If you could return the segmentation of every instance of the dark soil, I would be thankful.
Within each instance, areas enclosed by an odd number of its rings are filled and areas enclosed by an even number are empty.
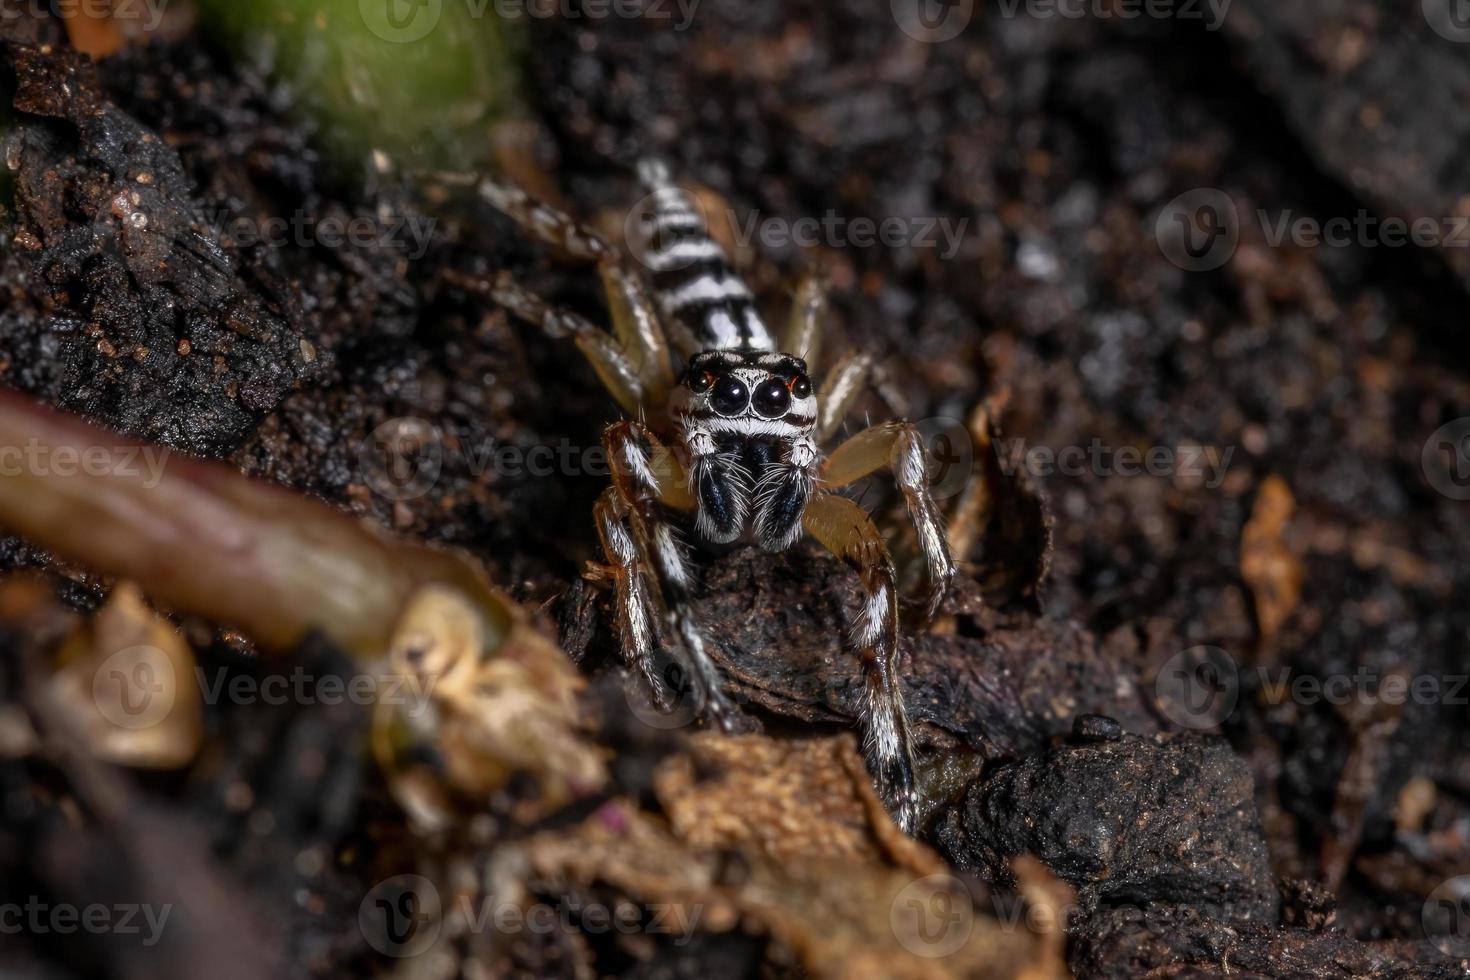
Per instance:
[[[638,19],[531,19],[527,87],[539,130],[533,165],[584,216],[627,205],[635,159],[658,153],[744,216],[935,216],[968,223],[958,255],[913,246],[752,250],[750,280],[778,311],[804,265],[826,268],[845,341],[880,354],[912,419],[962,420],[989,398],[994,445],[971,443],[997,506],[937,629],[909,643],[906,688],[926,757],[931,840],[957,869],[1006,888],[1009,857],[1033,853],[1079,891],[1067,956],[1077,977],[1458,977],[1470,967],[1427,942],[1420,913],[1433,888],[1470,870],[1470,504],[1437,491],[1421,461],[1432,432],[1470,412],[1470,267],[1456,247],[1273,247],[1266,236],[1278,217],[1452,217],[1465,211],[1465,50],[1435,33],[1419,13],[1341,0],[1235,0],[1218,32],[1193,19],[1033,18],[986,6],[953,41],[918,44],[896,29],[885,3],[703,0],[688,32]],[[308,493],[412,537],[465,547],[508,589],[561,624],[563,648],[594,678],[619,669],[607,598],[582,572],[597,556],[590,507],[606,481],[597,471],[548,475],[488,464],[494,447],[594,447],[614,408],[575,353],[447,283],[446,272],[513,270],[552,300],[601,318],[596,278],[544,256],[501,217],[470,205],[433,211],[391,181],[361,182],[327,164],[289,111],[291,97],[197,33],[125,48],[97,64],[70,50],[59,22],[25,17],[0,24],[10,204],[0,257],[0,383],[119,429]],[[209,717],[216,757],[194,775],[120,780],[150,818],[100,829],[60,803],[62,775],[38,763],[0,759],[0,901],[42,893],[62,902],[193,889],[169,960],[101,936],[4,938],[0,962],[15,977],[259,975],[251,913],[241,913],[239,952],[190,947],[223,907],[265,910],[298,977],[378,970],[355,924],[369,874],[326,856],[384,842],[392,806],[351,743],[358,718],[258,705]],[[789,737],[844,731],[856,718],[861,686],[841,638],[853,591],[849,573],[810,547],[777,557],[741,550],[710,564],[699,609],[749,728]],[[427,248],[239,245],[218,234],[217,216],[373,217],[383,212],[433,223]],[[1177,194],[1218,187],[1238,204],[1240,245],[1219,269],[1185,272],[1160,252],[1154,219]],[[1219,480],[1115,472],[1010,474],[1020,452],[1091,446],[1230,450]],[[754,975],[768,959],[763,943],[736,930],[632,963],[584,958],[591,970],[643,976]],[[1177,653],[1209,645],[1240,669],[1226,709],[1190,732],[1160,679]],[[435,426],[445,447],[431,493],[382,493],[383,423],[407,417]],[[7,569],[44,568],[73,608],[95,607],[107,584],[14,538],[0,552]],[[202,661],[254,672],[243,639],[204,632]],[[1278,680],[1364,678],[1346,700],[1283,694]],[[589,948],[518,950],[523,970],[560,974]],[[0,691],[14,698],[29,637],[6,632]],[[1389,676],[1432,680],[1432,696],[1371,704]],[[230,808],[224,787],[244,782],[272,817],[267,827]],[[875,483],[863,501],[900,525],[896,497]]]

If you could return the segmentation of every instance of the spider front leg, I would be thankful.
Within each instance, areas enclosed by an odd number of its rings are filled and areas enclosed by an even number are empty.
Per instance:
[[[956,571],[944,530],[943,520],[929,490],[927,480],[927,456],[923,440],[915,425],[905,421],[894,421],[873,426],[853,436],[832,452],[824,465],[821,475],[823,483],[830,488],[842,487],[886,467],[890,469],[905,500],[908,512],[917,532],[929,579],[926,614],[932,620],[944,598]]]
[[[667,690],[654,665],[656,629],[644,625],[662,619],[685,656],[682,666],[690,672],[700,699],[700,708],[725,730],[733,728],[734,710],[723,692],[721,680],[688,607],[694,580],[688,557],[673,524],[665,518],[664,507],[685,512],[695,507],[684,468],[675,457],[643,424],[625,421],[608,426],[602,439],[615,485],[602,496],[611,503],[599,515],[599,529],[606,525],[605,516],[612,512],[620,519],[617,531],[603,532],[604,552],[616,566],[620,628],[625,659],[647,678],[657,700],[667,707]]]
[[[827,493],[809,502],[802,522],[804,529],[835,555],[857,571],[864,595],[863,605],[851,630],[851,642],[862,659],[865,681],[865,755],[880,792],[900,827],[910,835],[917,829],[918,809],[912,737],[898,677],[898,634],[897,589],[892,562],[882,538],[868,514],[852,500]]]

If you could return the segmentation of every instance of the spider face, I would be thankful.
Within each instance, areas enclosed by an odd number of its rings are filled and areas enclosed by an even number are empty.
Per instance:
[[[817,407],[814,389],[803,360],[788,354],[738,349],[701,351],[691,359],[680,390],[673,395],[673,411],[687,426],[714,433],[794,439],[808,435],[816,424]]]

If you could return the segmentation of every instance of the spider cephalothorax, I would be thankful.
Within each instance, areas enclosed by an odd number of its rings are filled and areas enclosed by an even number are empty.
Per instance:
[[[662,646],[674,651],[695,680],[707,715],[725,726],[732,711],[687,602],[696,582],[685,538],[716,546],[746,540],[779,552],[809,534],[856,570],[863,594],[849,639],[865,668],[867,758],[883,796],[904,828],[913,831],[917,817],[912,741],[898,677],[898,598],[893,565],[883,540],[866,511],[834,491],[881,469],[889,468],[906,501],[929,572],[928,613],[934,614],[955,572],[940,517],[927,489],[924,442],[910,422],[889,422],[863,430],[824,455],[820,447],[834,435],[869,379],[875,362],[865,354],[852,354],[831,365],[820,388],[813,387],[806,362],[816,354],[827,307],[817,279],[803,282],[779,345],[693,205],[659,164],[639,167],[652,209],[635,245],[651,274],[654,296],[606,241],[512,187],[481,180],[480,194],[538,238],[572,256],[596,263],[608,296],[612,334],[574,314],[551,307],[504,275],[481,286],[506,308],[555,335],[571,335],[630,419],[608,425],[603,438],[614,480],[594,507],[599,536],[616,583],[619,627],[625,657],[663,700],[667,694],[653,654]]]

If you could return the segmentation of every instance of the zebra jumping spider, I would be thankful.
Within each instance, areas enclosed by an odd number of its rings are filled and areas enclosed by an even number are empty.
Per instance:
[[[833,491],[885,468],[891,471],[916,529],[928,572],[927,615],[935,614],[956,572],[938,510],[927,488],[925,444],[914,424],[898,420],[869,427],[824,455],[820,447],[833,436],[874,373],[874,357],[854,352],[832,364],[820,388],[812,383],[807,362],[818,346],[826,312],[825,293],[814,275],[803,279],[780,345],[689,198],[660,163],[646,161],[638,168],[652,216],[635,241],[651,274],[652,294],[606,240],[514,187],[481,178],[475,182],[479,195],[543,243],[568,256],[596,264],[605,290],[614,331],[604,331],[577,314],[552,307],[503,273],[492,280],[460,280],[551,335],[572,338],[627,416],[607,426],[602,437],[613,480],[593,509],[602,548],[614,576],[622,655],[645,679],[661,704],[669,697],[653,657],[663,636],[684,663],[706,716],[728,731],[733,712],[687,604],[695,583],[686,534],[708,547],[752,541],[769,551],[782,551],[808,534],[856,570],[864,596],[848,640],[865,667],[865,754],[881,795],[905,832],[915,832],[918,815],[912,736],[899,682],[898,598],[893,559],[872,519],[856,502]],[[686,367],[676,377],[671,347]]]

